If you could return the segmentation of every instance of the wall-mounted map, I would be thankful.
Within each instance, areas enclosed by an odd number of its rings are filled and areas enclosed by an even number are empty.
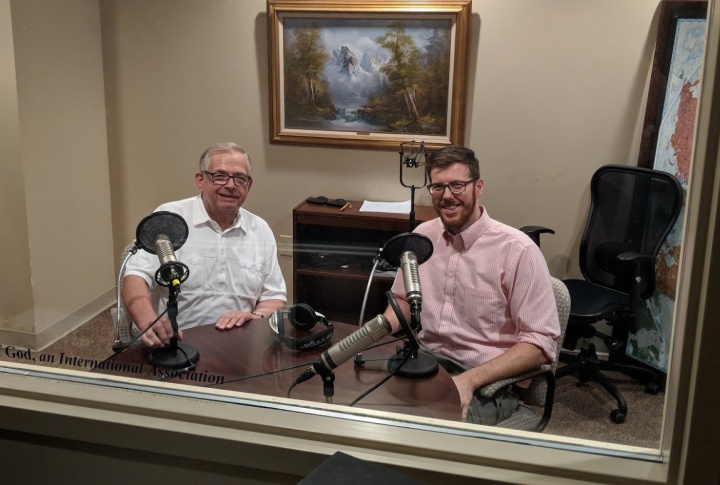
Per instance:
[[[669,69],[659,125],[657,131],[655,151],[652,168],[673,174],[680,182],[686,194],[691,161],[699,88],[700,75],[702,70],[705,40],[706,20],[702,18],[678,18],[674,32]],[[656,264],[656,291],[647,303],[647,311],[640,316],[640,330],[629,337],[627,354],[662,371],[667,373],[671,334],[673,325],[679,263],[682,246],[684,210],[661,249]]]

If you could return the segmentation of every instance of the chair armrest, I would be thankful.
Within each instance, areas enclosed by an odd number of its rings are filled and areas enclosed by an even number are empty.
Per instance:
[[[637,252],[627,251],[628,252],[623,252],[617,255],[618,259],[624,262],[638,263],[649,262],[653,261],[653,257],[650,255],[638,253]]]
[[[135,338],[136,332],[134,328],[134,323],[129,316],[126,310],[121,305],[118,307],[111,307],[110,312],[114,328],[114,336],[113,351],[118,351],[126,346]]]
[[[552,370],[552,366],[550,364],[546,364],[521,374],[515,376],[491,383],[478,389],[481,396],[485,398],[491,398],[495,393],[501,389],[509,386],[532,378]]]
[[[534,241],[537,246],[540,246],[540,234],[545,233],[555,234],[555,231],[549,228],[541,226],[531,225],[520,227],[520,230],[530,237]]]

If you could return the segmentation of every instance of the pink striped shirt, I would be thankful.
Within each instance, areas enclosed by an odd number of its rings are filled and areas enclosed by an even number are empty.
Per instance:
[[[538,247],[521,231],[491,219],[483,206],[483,214],[475,223],[456,236],[446,232],[440,218],[419,225],[415,231],[429,237],[435,247],[431,259],[418,267],[423,299],[420,340],[434,351],[452,358],[470,368],[476,367],[496,357],[519,342],[528,342],[542,349],[549,359],[554,359],[559,331],[559,321],[549,272],[543,256]],[[402,275],[399,271],[391,290],[397,297],[404,300],[405,293]]]

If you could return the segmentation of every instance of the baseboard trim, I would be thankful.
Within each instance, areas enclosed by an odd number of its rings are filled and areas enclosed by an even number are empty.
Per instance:
[[[115,288],[111,288],[84,306],[53,324],[37,334],[8,329],[0,329],[0,344],[7,346],[13,346],[21,348],[29,348],[35,350],[42,350],[86,323],[109,307],[115,304],[116,294]]]

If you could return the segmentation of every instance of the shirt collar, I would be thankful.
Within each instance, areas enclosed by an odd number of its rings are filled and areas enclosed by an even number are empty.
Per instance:
[[[212,227],[218,227],[217,223],[211,219],[205,208],[201,195],[198,195],[193,206],[192,213],[192,223],[195,228],[204,224],[208,224]],[[241,216],[242,212],[242,208],[240,208],[234,222],[227,230],[228,231],[239,228],[245,231],[245,228],[243,224],[244,218]]]
[[[480,206],[482,212],[480,217],[474,223],[457,235],[453,235],[446,230],[443,231],[443,236],[447,243],[455,247],[456,250],[468,250],[480,237],[489,227],[492,220],[484,206]]]

